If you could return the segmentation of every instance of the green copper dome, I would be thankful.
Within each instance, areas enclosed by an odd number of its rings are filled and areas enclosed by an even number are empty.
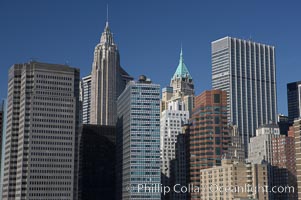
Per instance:
[[[192,79],[192,78],[185,64],[184,63],[183,55],[182,50],[182,49],[181,47],[180,58],[179,63],[177,68],[175,74],[174,74],[172,79],[181,78],[187,78]]]

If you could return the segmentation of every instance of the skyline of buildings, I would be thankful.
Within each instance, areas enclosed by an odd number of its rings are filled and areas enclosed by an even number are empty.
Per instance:
[[[115,43],[107,21],[99,43],[95,48],[93,65],[91,74],[80,79],[79,70],[66,65],[62,65],[33,62],[15,65],[10,69],[8,87],[7,121],[3,191],[3,199],[78,199],[97,199],[97,191],[109,192],[118,199],[163,199],[160,189],[152,190],[161,184],[168,185],[179,182],[192,184],[201,188],[208,182],[216,181],[225,185],[232,184],[229,177],[220,182],[202,174],[200,170],[208,169],[206,173],[216,169],[223,170],[228,157],[237,161],[229,163],[230,171],[240,163],[244,178],[247,173],[247,182],[251,180],[248,173],[254,173],[252,185],[267,184],[273,181],[268,167],[262,164],[263,159],[285,169],[289,168],[293,172],[293,163],[282,159],[293,158],[293,154],[283,155],[275,152],[286,148],[287,152],[291,151],[283,142],[293,143],[292,139],[281,135],[278,126],[270,124],[276,122],[277,109],[274,47],[248,41],[228,37],[212,42],[212,76],[214,89],[205,91],[194,97],[194,82],[184,61],[181,47],[179,64],[168,86],[162,89],[162,100],[160,93],[160,86],[142,74],[136,82],[120,65],[118,48]],[[192,193],[188,195],[168,195],[166,199],[201,199],[200,194]],[[270,199],[269,195],[257,196],[253,193],[247,195],[262,199]],[[288,178],[287,171],[279,170],[279,177]],[[298,139],[297,122],[295,121],[295,138]],[[210,194],[206,191],[207,198],[224,194]],[[246,163],[245,156],[248,152],[251,163]],[[110,186],[100,183],[98,179],[106,180]],[[277,163],[273,160],[273,156],[277,157]],[[270,138],[274,133],[278,137]],[[257,134],[253,137],[255,127]],[[107,169],[111,173],[104,174]],[[256,152],[251,149],[261,150]]]
[[[234,125],[237,125],[240,133],[244,139],[244,143],[248,144],[250,137],[255,136],[255,130],[261,125],[268,124],[271,122],[277,123],[277,115],[276,76],[275,54],[275,50],[274,46],[267,45],[249,40],[245,40],[229,37],[225,37],[211,42],[212,58],[212,88],[227,91],[227,101],[228,121]],[[246,154],[248,150],[247,145],[246,145]]]

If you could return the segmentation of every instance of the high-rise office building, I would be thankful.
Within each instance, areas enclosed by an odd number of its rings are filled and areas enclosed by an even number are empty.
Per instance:
[[[191,127],[190,126],[189,143],[190,156],[189,163],[189,175],[190,183],[195,186],[200,186],[200,170],[208,168],[215,166],[220,166],[222,158],[227,152],[229,143],[231,139],[229,135],[229,128],[227,124],[227,95],[225,91],[219,90],[212,90],[210,91],[206,91],[201,94],[195,98],[195,107],[192,112],[192,115],[190,119]],[[200,199],[200,194],[196,193],[191,193],[191,200]]]
[[[123,184],[117,186],[118,199],[129,200],[140,200],[142,199],[161,200],[161,194],[160,190],[154,188],[160,186],[160,100],[160,85],[152,83],[151,81],[144,76],[140,76],[139,81],[136,82],[132,81],[127,84],[126,88],[120,96],[119,96],[117,105],[118,109],[117,136],[117,184]]]
[[[115,176],[116,154],[115,150],[116,146],[116,130],[115,126],[91,125],[83,124],[82,129],[80,133],[79,168],[79,188],[78,188],[80,200],[97,200],[102,199],[111,200],[115,200]]]
[[[228,37],[226,37],[212,42],[212,85],[213,89],[221,89],[227,92],[227,99],[228,121],[238,126],[239,131],[243,136],[245,144],[249,144],[249,138],[255,135],[255,131],[260,125],[267,124],[271,122],[276,123],[277,117],[276,73],[275,56],[275,48],[272,46],[254,42],[250,40],[244,40]],[[247,154],[247,145],[245,146]]]
[[[301,81],[297,81],[299,82],[295,82],[289,83],[287,85],[287,95],[288,109],[288,113],[289,123],[292,124],[294,123],[294,119],[301,117]]]
[[[76,192],[76,143],[78,131],[79,115],[79,69],[72,68],[64,65],[50,64],[35,62],[21,64],[16,64],[10,67],[8,81],[7,116],[3,187],[2,200],[15,199],[29,199],[33,200],[38,199],[68,199],[72,200],[77,199]]]
[[[84,77],[83,77],[81,81],[81,85],[82,97],[82,123],[85,124],[90,124],[90,120],[91,104],[91,75],[89,75]]]
[[[113,35],[109,27],[109,24],[107,20],[104,31],[101,36],[100,43],[96,45],[94,53],[94,59],[92,67],[91,78],[91,104],[90,117],[90,124],[107,125],[111,125],[115,126],[117,118],[117,109],[116,105],[118,97],[124,89],[127,82],[132,79],[126,71],[120,67],[120,58],[118,49],[113,39]]]
[[[177,142],[177,137],[182,131],[182,125],[187,124],[192,109],[194,104],[194,86],[192,77],[189,72],[184,62],[182,50],[181,48],[179,63],[174,74],[171,79],[170,85],[162,89],[162,94],[161,105],[160,109],[161,113],[160,140],[161,164],[161,172],[162,174],[161,181],[163,185],[168,186],[170,185],[171,169],[175,163],[174,161],[175,157],[175,146]],[[170,194],[166,194],[162,196],[162,199],[169,199],[171,198]]]
[[[175,157],[175,145],[177,142],[177,137],[182,131],[182,126],[188,122],[189,118],[189,111],[185,107],[184,102],[180,101],[170,101],[168,104],[168,108],[161,113],[160,126],[160,142],[161,162],[162,182],[163,185],[169,185],[170,172],[171,168],[171,162]]]

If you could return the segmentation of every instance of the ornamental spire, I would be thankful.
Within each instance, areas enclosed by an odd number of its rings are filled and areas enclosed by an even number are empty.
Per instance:
[[[175,73],[174,74],[173,78],[171,79],[181,78],[185,78],[192,79],[192,78],[185,64],[184,65],[184,60],[183,55],[182,44],[181,46],[180,57],[178,66]]]
[[[106,22],[106,28],[109,28],[109,7],[107,3],[107,9]]]
[[[106,24],[100,40],[100,44],[107,44],[112,45],[114,44],[113,35],[110,30],[109,25],[109,8],[107,3],[107,9],[106,20]]]

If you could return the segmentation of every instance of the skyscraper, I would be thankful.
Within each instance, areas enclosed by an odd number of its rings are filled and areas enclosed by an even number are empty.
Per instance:
[[[110,200],[115,200],[115,174],[116,154],[115,150],[116,146],[116,130],[115,126],[92,125],[84,124],[81,131],[80,135],[79,168],[79,200],[97,200],[101,199]]]
[[[270,121],[276,124],[277,116],[276,73],[275,58],[275,48],[272,46],[258,43],[248,40],[244,40],[228,37],[226,37],[212,42],[212,87],[215,89],[221,89],[227,92],[227,99],[228,121],[238,126],[239,131],[243,136],[245,144],[248,144],[249,138],[255,135],[255,130],[261,125],[270,123]],[[247,145],[245,146],[247,154]]]
[[[222,158],[227,152],[230,139],[228,127],[227,122],[227,95],[225,91],[219,90],[212,90],[210,91],[206,91],[201,94],[195,98],[195,107],[192,112],[192,115],[190,119],[191,127],[190,126],[189,143],[190,156],[189,163],[189,175],[190,183],[195,186],[200,186],[200,170],[208,168],[215,166],[220,166]],[[200,193],[191,193],[191,199],[193,200],[200,199]]]
[[[163,88],[162,93],[161,112],[168,108],[167,107],[168,102],[173,101],[180,101],[184,102],[184,104],[190,115],[194,105],[194,85],[192,77],[187,68],[184,62],[182,47],[181,49],[179,63],[174,74],[171,79],[170,83],[170,87]]]
[[[301,81],[297,81],[299,82],[295,82],[289,83],[287,85],[287,95],[288,109],[288,113],[289,123],[293,125],[294,119],[301,117]]]
[[[170,86],[173,87],[173,96],[174,98],[178,98],[184,96],[190,95],[194,95],[194,86],[192,77],[189,72],[184,62],[182,47],[181,49],[179,63],[175,73],[174,74],[171,80]]]
[[[72,200],[77,199],[76,194],[76,143],[78,131],[79,115],[79,69],[72,68],[64,65],[50,64],[35,62],[21,64],[15,64],[10,68],[8,81],[7,120],[3,190],[2,200],[15,199],[68,199]]]
[[[185,107],[184,102],[180,101],[172,101],[168,103],[168,108],[162,112],[160,122],[160,141],[161,163],[161,169],[163,177],[162,182],[163,185],[169,185],[170,172],[171,168],[171,162],[175,157],[175,146],[177,142],[177,137],[182,131],[182,126],[189,121],[189,111]]]
[[[85,124],[90,124],[90,120],[91,104],[91,75],[90,75],[83,77],[81,81],[82,99],[82,123]]]
[[[109,27],[109,24],[107,20],[104,31],[101,36],[100,43],[96,45],[94,53],[94,59],[92,67],[91,78],[91,106],[92,108],[90,114],[90,124],[107,125],[115,125],[117,118],[117,109],[116,105],[118,97],[124,89],[127,82],[132,79],[126,71],[120,67],[120,58],[118,49],[113,39],[113,35]]]
[[[117,145],[118,161],[117,159],[118,169],[117,167],[118,173],[117,182],[122,184],[117,187],[120,191],[122,196],[116,199],[131,200],[139,200],[143,199],[158,200],[162,199],[160,190],[154,188],[160,186],[160,85],[154,84],[144,76],[140,76],[139,81],[135,82],[133,81],[129,82],[126,88],[119,97],[118,100]]]
[[[183,54],[181,48],[179,63],[174,74],[171,79],[170,84],[170,88],[169,86],[162,89],[161,109],[160,132],[160,141],[161,163],[161,170],[162,174],[161,181],[164,186],[170,186],[171,169],[175,163],[174,161],[175,157],[175,146],[177,142],[177,137],[182,131],[182,126],[187,123],[192,109],[194,104],[194,86],[192,77],[184,63]],[[162,195],[162,199],[170,199],[170,194]]]

